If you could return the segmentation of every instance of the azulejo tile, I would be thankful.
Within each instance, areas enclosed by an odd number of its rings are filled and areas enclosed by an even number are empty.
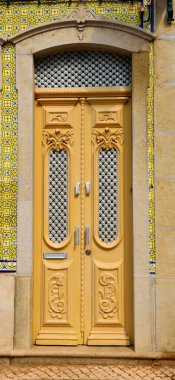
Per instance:
[[[1,167],[0,184],[1,188],[0,197],[0,225],[1,235],[0,258],[0,272],[12,272],[16,270],[17,248],[17,125],[18,103],[15,79],[16,81],[15,71],[16,67],[15,48],[12,43],[5,43],[2,50],[3,70],[3,84],[2,91],[0,95],[1,109],[1,126],[0,133],[2,144],[0,152],[0,161]],[[43,2],[39,7],[37,2],[24,2],[11,3],[9,7],[3,2],[1,5],[0,13],[1,17],[0,34],[6,37],[9,37],[21,31],[37,25],[66,17],[71,10],[75,7],[75,1],[70,6],[68,1],[65,1],[64,6],[59,1]],[[156,257],[155,256],[155,217],[154,194],[154,122],[153,99],[154,95],[153,80],[154,69],[153,54],[153,45],[151,42],[150,47],[150,80],[148,94],[148,170],[149,192],[149,243],[150,265],[150,274],[155,274]],[[139,10],[140,2],[136,0],[133,3],[129,2],[117,1],[111,2],[105,2],[100,5],[97,1],[87,2],[88,6],[97,16],[101,16],[107,19],[112,19],[138,26],[140,25],[140,17]],[[144,28],[150,30],[149,22],[144,24]]]
[[[0,259],[0,271],[9,271],[11,272],[16,270],[17,222],[17,93],[15,87],[16,83],[15,82],[16,78],[15,71],[16,62],[15,57],[15,47],[11,44],[4,44],[2,53],[3,79],[1,97],[1,107],[2,111],[1,120],[1,139],[2,143],[1,150],[1,163],[2,167],[0,180],[1,184],[0,200],[1,204],[0,222],[1,236]]]
[[[148,127],[148,188],[149,186],[148,192],[149,214],[149,250],[150,270],[150,274],[155,274],[156,270],[156,258],[155,235],[155,203],[154,180],[154,56],[153,45],[154,44],[150,43],[149,66],[149,79],[148,100],[147,119]]]
[[[56,20],[67,16],[70,11],[79,3],[74,0],[71,3],[69,0],[65,0],[63,6],[63,2],[58,1],[42,2],[38,7],[38,1],[28,2],[22,1],[11,3],[8,8],[5,2],[1,4],[1,34],[8,37],[21,31],[40,24]],[[139,10],[140,6],[140,1],[136,0],[132,3],[130,0],[126,1],[117,0],[115,1],[104,1],[101,5],[96,1],[87,1],[86,4],[97,16],[101,16],[108,19],[112,19],[138,26],[140,25],[140,14]],[[144,29],[150,29],[150,24],[149,21],[144,23]],[[145,18],[146,20],[148,15],[146,10]]]

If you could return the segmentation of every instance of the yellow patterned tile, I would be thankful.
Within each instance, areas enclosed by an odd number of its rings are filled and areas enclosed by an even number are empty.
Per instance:
[[[149,245],[150,267],[150,274],[155,274],[156,268],[156,260],[155,237],[155,205],[154,182],[154,58],[153,43],[150,43],[149,66],[149,78],[148,101],[148,178],[149,194],[148,198],[149,204]]]
[[[15,87],[15,67],[16,63],[15,56],[15,49],[13,45],[8,43],[3,46],[2,58],[3,60],[3,86],[1,94],[2,123],[0,133],[2,144],[0,155],[2,168],[0,180],[1,191],[0,196],[0,204],[1,208],[0,215],[0,227],[3,245],[0,248],[0,271],[16,271],[16,265],[17,219],[17,93]],[[67,16],[70,11],[75,7],[75,2],[70,6],[64,3],[64,10],[62,4],[53,2],[48,3],[44,2],[39,7],[37,2],[26,2],[14,3],[7,7],[5,3],[1,3],[0,14],[1,19],[0,34],[6,37],[10,36],[34,26],[60,19]],[[154,117],[153,106],[153,94],[154,96],[153,83],[154,68],[153,61],[153,46],[151,43],[150,48],[150,84],[148,94],[148,167],[149,189],[149,231],[150,241],[149,245],[150,255],[150,273],[155,273],[155,238],[154,195],[154,128],[153,121]],[[140,25],[139,2],[135,0],[133,6],[130,1],[125,2],[120,0],[116,3],[106,2],[100,6],[97,2],[92,2],[88,3],[88,7],[98,16],[102,16],[107,19],[112,19],[138,26]],[[149,22],[144,24],[145,30],[150,28]]]
[[[49,2],[49,4],[41,1],[41,5],[39,7],[37,1],[29,2],[11,3],[8,8],[5,3],[1,3],[1,10],[0,12],[2,21],[0,27],[0,34],[6,36],[10,36],[28,28],[37,25],[44,23],[53,21],[67,16],[70,11],[76,6],[76,2],[72,2],[70,6],[68,1],[64,1],[64,7],[62,3]],[[140,3],[139,1],[134,1],[133,6],[130,0],[124,2],[120,0],[117,3],[113,2],[105,2],[100,5],[97,1],[87,2],[89,8],[98,16],[102,16],[108,19],[112,19],[138,26],[140,25],[140,15],[139,11]],[[143,24],[145,29],[150,29],[150,25],[148,21],[147,23]],[[146,11],[145,17],[146,19],[148,15]]]
[[[1,134],[2,143],[1,156],[1,161],[3,170],[1,172],[1,179],[2,195],[1,199],[2,203],[2,212],[0,215],[0,224],[2,240],[2,244],[0,248],[0,271],[16,271],[16,245],[17,237],[16,233],[17,219],[17,136],[17,93],[15,89],[15,67],[16,63],[15,58],[15,47],[11,44],[5,44],[3,47],[2,57],[3,71],[3,80],[1,96],[2,117]]]

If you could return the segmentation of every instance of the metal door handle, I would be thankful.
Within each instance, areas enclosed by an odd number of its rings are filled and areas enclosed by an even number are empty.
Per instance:
[[[90,194],[90,183],[88,180],[85,185],[86,195],[89,196]]]
[[[80,244],[79,235],[79,228],[77,225],[75,228],[75,245],[79,245]]]
[[[76,182],[75,187],[75,194],[76,196],[80,195],[80,189],[79,189],[80,187],[80,183],[78,182]]]
[[[86,226],[85,231],[85,244],[88,245],[89,243],[89,226]]]

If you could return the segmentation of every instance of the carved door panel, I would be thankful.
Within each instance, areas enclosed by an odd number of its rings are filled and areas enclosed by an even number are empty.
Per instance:
[[[77,183],[77,195],[79,190],[80,166],[80,147],[81,105],[78,99],[42,99],[37,101],[36,108],[35,161],[35,243],[34,298],[35,322],[35,344],[57,345],[61,344],[68,345],[75,345],[82,342],[80,331],[80,229],[80,199],[75,193],[75,184]]]
[[[85,342],[89,345],[129,345],[129,340],[125,325],[124,294],[124,185],[124,138],[126,118],[124,110],[127,99],[123,98],[88,98],[87,122],[89,126],[86,130],[86,150],[85,157],[89,157],[88,164],[86,170],[86,178],[91,182],[91,194],[86,197],[86,202],[87,214],[85,218],[87,224],[91,226],[89,242],[85,247],[92,251],[90,256],[85,255],[85,294],[92,293],[85,300],[85,317],[89,315],[89,319],[86,318],[85,329]],[[91,314],[87,313],[91,308]],[[89,148],[91,145],[91,153]]]
[[[35,233],[34,302],[34,343],[41,345],[75,345],[79,344],[98,345],[129,345],[129,339],[125,327],[124,278],[126,266],[124,250],[130,251],[130,239],[129,234],[125,243],[125,230],[129,231],[126,220],[127,193],[123,186],[128,187],[129,170],[127,174],[124,165],[124,137],[128,145],[129,138],[125,132],[125,110],[127,99],[119,97],[93,98],[80,98],[41,98],[36,101],[35,156]],[[130,217],[130,211],[128,211],[128,221]]]

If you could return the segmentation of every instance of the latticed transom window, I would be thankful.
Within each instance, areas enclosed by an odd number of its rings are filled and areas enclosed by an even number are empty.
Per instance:
[[[131,61],[130,57],[119,55],[115,53],[95,51],[71,51],[47,56],[38,60],[35,65],[35,86],[40,88],[45,87],[51,88],[74,87],[100,87],[129,86],[131,83]]]

